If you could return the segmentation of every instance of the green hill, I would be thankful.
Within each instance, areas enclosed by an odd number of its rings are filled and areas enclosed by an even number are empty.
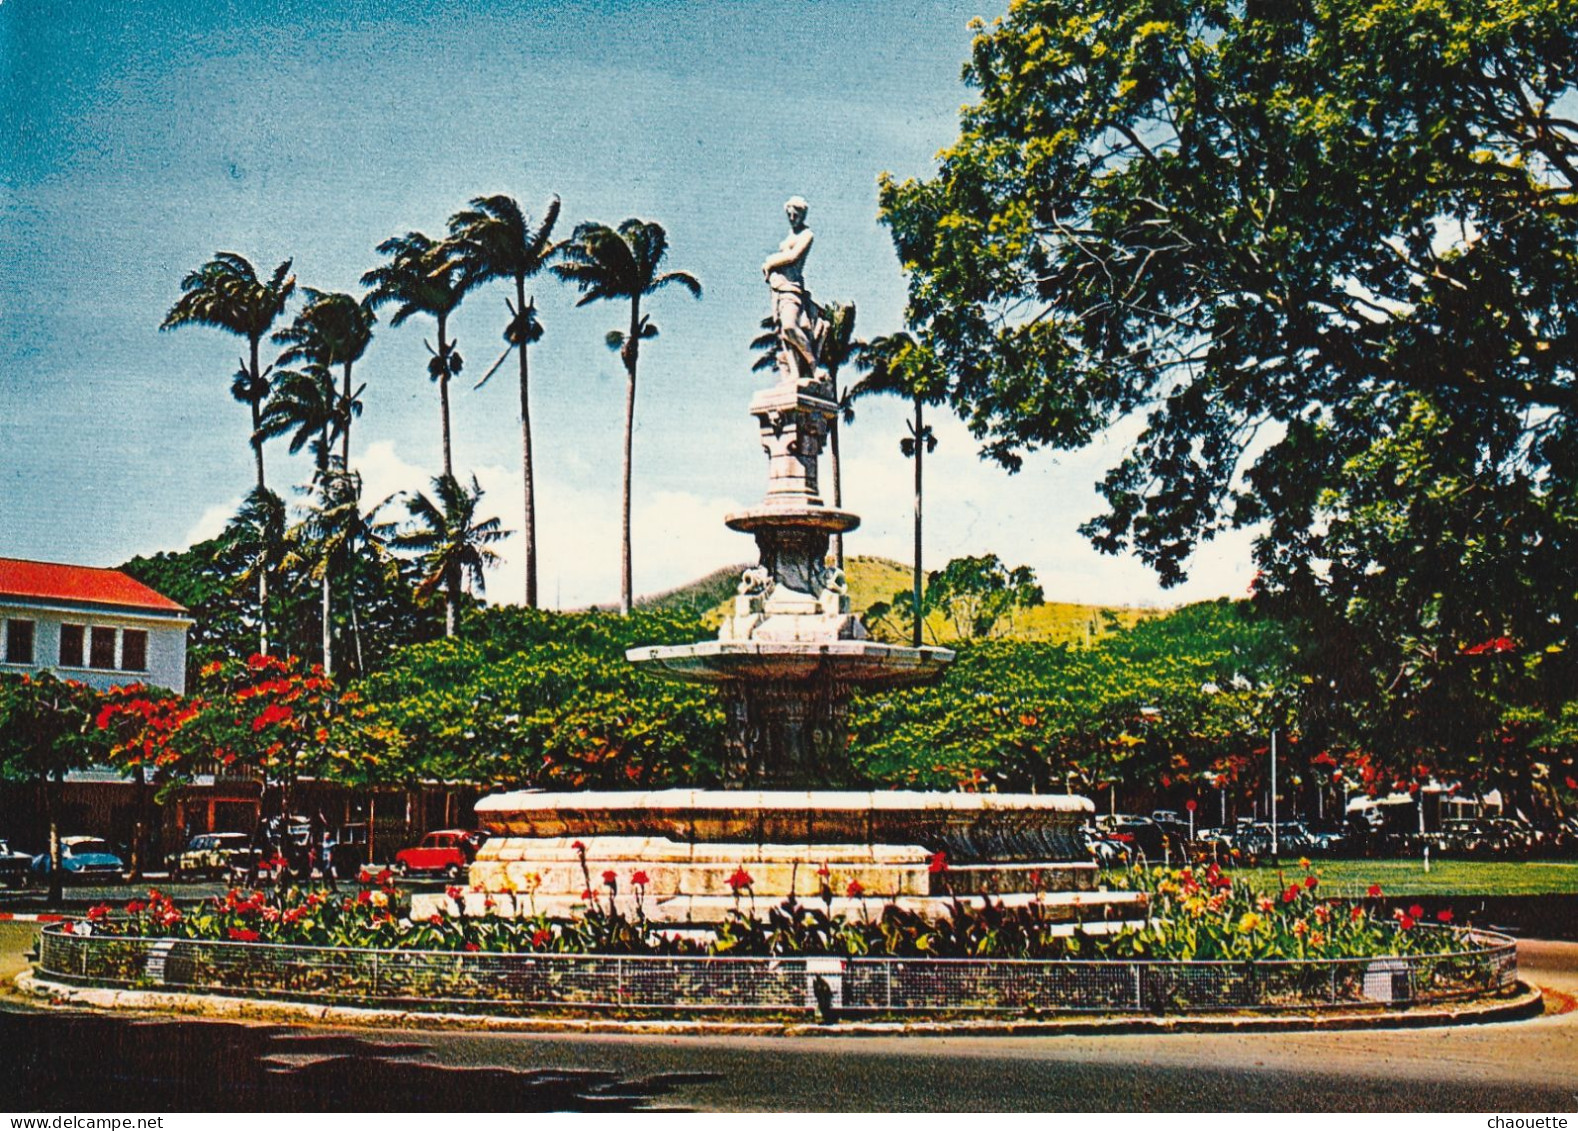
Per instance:
[[[1014,623],[1000,627],[999,634],[1018,638],[1056,641],[1088,641],[1119,627],[1128,627],[1147,617],[1162,615],[1160,610],[1050,602],[1016,615]],[[746,563],[723,567],[689,584],[637,600],[638,608],[700,615],[707,628],[717,628],[730,611],[738,579]],[[890,559],[855,555],[845,561],[852,610],[864,614],[877,603],[895,605],[895,595],[907,601],[912,579],[910,567]],[[907,643],[909,621],[902,607],[895,613],[867,620],[867,625],[879,639]],[[951,623],[938,613],[927,619],[925,636],[927,643],[946,644],[958,638]]]

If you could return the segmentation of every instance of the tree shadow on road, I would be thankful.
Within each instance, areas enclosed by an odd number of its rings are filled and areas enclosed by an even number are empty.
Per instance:
[[[313,1034],[276,1026],[175,1019],[131,1019],[74,1012],[0,1011],[0,1047],[12,1050],[7,1091],[12,1110],[357,1111],[442,1110],[493,1111],[605,1111],[652,1110],[684,1085],[717,1079],[709,1074],[665,1074],[627,1079],[608,1071],[554,1068],[456,1067],[430,1061],[427,1046],[369,1035]]]

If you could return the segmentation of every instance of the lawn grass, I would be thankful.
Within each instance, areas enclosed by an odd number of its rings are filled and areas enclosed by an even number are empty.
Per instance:
[[[1486,861],[1434,860],[1427,875],[1420,859],[1392,859],[1384,860],[1314,860],[1311,864],[1320,877],[1322,894],[1362,897],[1371,884],[1380,884],[1386,896],[1481,896],[1578,894],[1578,861]],[[1276,869],[1265,867],[1234,869],[1232,873],[1265,892],[1275,891],[1303,873],[1295,858],[1285,860],[1280,876]]]

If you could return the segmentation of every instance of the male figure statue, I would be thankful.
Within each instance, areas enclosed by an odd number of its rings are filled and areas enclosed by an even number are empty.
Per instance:
[[[814,233],[805,225],[809,204],[802,198],[794,195],[784,204],[791,231],[776,252],[763,263],[762,271],[771,291],[774,317],[780,341],[779,370],[784,377],[792,375],[802,381],[817,380],[818,344],[824,328],[821,314],[804,283],[803,266],[814,241]]]

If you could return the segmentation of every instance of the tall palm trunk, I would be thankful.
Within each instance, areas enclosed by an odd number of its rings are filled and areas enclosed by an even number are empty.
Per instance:
[[[457,635],[461,588],[461,574],[458,567],[451,566],[446,571],[446,637],[452,638]]]
[[[451,438],[451,421],[449,395],[449,346],[446,335],[446,316],[441,314],[437,319],[438,354],[442,365],[439,381],[440,394],[443,461],[444,475],[449,478],[453,478]]]
[[[529,397],[528,327],[525,322],[525,280],[522,274],[516,277],[517,307],[523,318],[519,346],[520,400],[523,470],[523,527],[525,578],[525,603],[527,608],[535,609],[538,604],[537,565],[537,550],[532,443]]]
[[[322,646],[323,668],[325,676],[333,677],[332,621],[331,579],[331,554],[325,553],[320,584],[322,612]],[[327,492],[328,484],[330,433],[327,424],[323,429],[319,460],[319,470],[320,490]]]
[[[635,406],[640,323],[639,297],[633,297],[629,333],[625,344],[627,377],[627,389],[624,436],[621,585],[620,613],[629,617],[633,607],[632,529],[631,519],[632,495],[633,426]]]
[[[260,381],[259,339],[254,336],[249,339],[250,343],[252,387],[253,394],[250,399],[253,430],[251,442],[254,450],[257,484],[260,493],[266,489],[263,449],[263,440],[259,433],[261,426],[261,397],[256,394]],[[260,654],[269,655],[268,610],[268,582],[266,563],[259,571],[258,584]]]
[[[917,397],[914,401],[915,418],[914,423],[915,462],[914,485],[914,542],[913,607],[914,615],[912,635],[912,645],[917,648],[922,646],[922,528],[923,498],[922,494],[924,445],[923,440],[923,408],[921,399]]]
[[[350,469],[349,458],[351,425],[353,415],[350,409],[350,404],[353,396],[352,375],[353,362],[347,359],[343,365],[343,400],[345,407],[345,416],[342,424],[341,447],[342,469],[348,473]]]

